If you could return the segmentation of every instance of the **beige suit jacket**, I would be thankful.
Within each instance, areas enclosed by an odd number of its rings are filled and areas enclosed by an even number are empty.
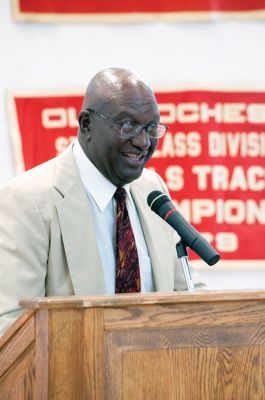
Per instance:
[[[72,146],[56,158],[17,177],[0,190],[0,333],[18,316],[20,311],[18,304],[20,300],[27,297],[101,294],[105,293],[103,270],[100,259],[91,209],[72,154]],[[176,256],[175,245],[178,239],[172,229],[154,213],[149,208],[146,200],[149,193],[153,190],[167,191],[165,184],[157,174],[145,169],[142,176],[131,184],[131,193],[139,215],[151,260],[156,291],[186,290],[186,286],[179,261]],[[196,284],[200,286],[200,282],[196,280]]]

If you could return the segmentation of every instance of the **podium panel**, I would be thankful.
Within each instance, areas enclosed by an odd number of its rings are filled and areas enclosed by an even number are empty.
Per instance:
[[[168,400],[172,399],[185,400],[253,400],[265,398],[265,291],[200,291],[192,293],[183,292],[171,293],[131,294],[91,297],[39,298],[20,302],[26,311],[0,340],[0,400],[26,399],[41,400],[94,399],[99,400]]]

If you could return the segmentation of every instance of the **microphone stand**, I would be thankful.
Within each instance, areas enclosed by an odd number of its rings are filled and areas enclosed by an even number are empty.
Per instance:
[[[188,261],[188,257],[187,246],[185,242],[181,239],[176,245],[176,248],[178,256],[181,262],[183,271],[185,278],[188,290],[190,292],[194,291],[194,285],[192,279],[191,271],[190,266]]]

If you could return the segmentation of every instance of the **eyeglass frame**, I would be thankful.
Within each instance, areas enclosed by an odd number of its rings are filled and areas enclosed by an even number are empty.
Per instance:
[[[147,123],[149,124],[143,125],[142,125],[135,121],[137,124],[137,128],[134,132],[136,131],[138,133],[131,135],[124,134],[120,129],[120,131],[116,130],[122,137],[127,138],[132,138],[138,136],[145,128],[146,133],[148,134],[150,138],[154,139],[158,139],[162,138],[165,134],[168,128],[168,126],[159,122],[157,124],[157,128],[159,125],[165,127],[165,129],[164,133],[160,136],[150,136],[150,134],[147,130],[150,125],[155,124],[152,122]],[[111,122],[115,125],[119,125],[119,123],[112,118],[104,115],[95,110],[91,108],[85,110],[88,111],[89,111],[98,116],[106,120]],[[141,128],[138,132],[139,127],[141,127]],[[121,128],[122,130],[122,125]]]

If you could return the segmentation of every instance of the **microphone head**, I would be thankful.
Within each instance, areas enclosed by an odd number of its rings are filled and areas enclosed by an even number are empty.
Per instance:
[[[161,206],[168,201],[170,201],[169,197],[164,193],[160,191],[155,190],[150,193],[149,194],[147,198],[147,202],[152,211],[156,212],[157,213]]]

